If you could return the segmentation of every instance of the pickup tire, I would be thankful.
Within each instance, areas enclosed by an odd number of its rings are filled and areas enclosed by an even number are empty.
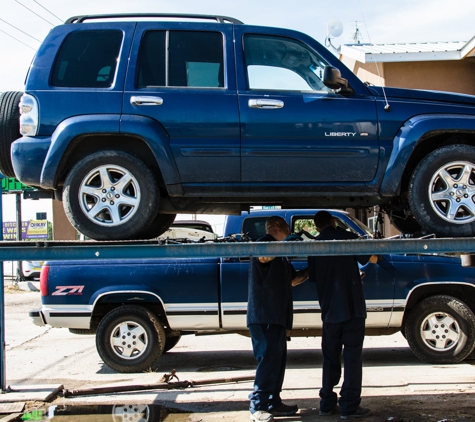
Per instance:
[[[21,137],[19,123],[20,114],[19,109],[19,105],[23,92],[12,91],[2,93],[0,97],[0,171],[4,176],[12,178],[15,177],[12,165],[10,152],[12,142]]]
[[[166,336],[163,325],[156,315],[144,307],[133,305],[125,305],[114,309],[106,314],[99,324],[96,335],[96,348],[104,363],[112,369],[121,373],[137,373],[157,369],[158,363],[162,355],[165,346]]]
[[[165,346],[163,352],[164,353],[168,352],[170,350],[176,346],[180,340],[181,339],[181,335],[177,336],[168,336],[166,337]]]
[[[409,187],[408,198],[411,210],[417,221],[429,232],[445,237],[462,237],[475,236],[475,148],[467,145],[456,144],[439,148],[425,157],[416,168],[412,176]]]
[[[72,168],[65,181],[63,196],[63,204],[67,217],[75,228],[81,233],[95,240],[133,240],[148,234],[147,230],[158,215],[159,193],[155,176],[145,164],[136,157],[126,152],[105,150],[96,152],[82,159]],[[154,236],[149,234],[149,238]]]
[[[454,364],[462,361],[470,355],[475,345],[475,316],[472,310],[463,302],[455,297],[441,295],[427,298],[417,305],[410,313],[405,326],[405,332],[407,340],[414,354],[422,360],[434,364]]]

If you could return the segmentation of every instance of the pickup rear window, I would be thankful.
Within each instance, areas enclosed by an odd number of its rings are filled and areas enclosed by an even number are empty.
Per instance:
[[[122,32],[117,30],[92,30],[90,31],[77,31],[70,33],[61,46],[54,65],[51,81],[52,86],[65,87],[75,87],[104,88],[111,87],[113,83],[123,36]]]

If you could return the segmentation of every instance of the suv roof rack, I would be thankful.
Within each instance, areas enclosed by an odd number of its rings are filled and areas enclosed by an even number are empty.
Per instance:
[[[131,14],[125,13],[123,14],[111,14],[89,15],[82,15],[71,17],[65,21],[65,24],[82,23],[87,20],[102,19],[127,18],[179,18],[214,20],[220,23],[224,23],[243,24],[243,22],[231,17],[226,16],[214,15],[188,14],[178,14],[156,13],[137,13]]]

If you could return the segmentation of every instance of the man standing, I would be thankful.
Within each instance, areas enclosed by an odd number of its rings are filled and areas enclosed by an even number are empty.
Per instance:
[[[337,400],[339,402],[341,419],[354,419],[363,417],[369,414],[370,410],[360,406],[361,400],[362,378],[362,352],[365,330],[366,307],[362,283],[358,265],[358,261],[362,264],[367,263],[369,257],[345,256],[312,256],[308,258],[308,264],[309,280],[316,282],[318,296],[323,324],[322,345],[323,363],[321,397],[319,414],[323,416],[338,412]],[[355,239],[359,238],[356,234],[337,228],[334,217],[328,211],[319,211],[314,218],[315,225],[320,233],[316,240],[334,240]],[[341,377],[341,360],[342,348],[344,364],[344,380],[341,388],[339,401],[333,389],[338,383]]]
[[[260,422],[269,422],[274,420],[274,416],[292,416],[298,411],[297,405],[287,405],[282,402],[280,395],[284,378],[287,354],[287,338],[286,331],[292,328],[293,313],[292,284],[298,284],[308,277],[305,271],[298,274],[286,257],[254,257],[250,259],[249,274],[247,323],[251,336],[254,355],[258,362],[254,384],[254,391],[249,395],[251,419]],[[291,236],[288,224],[283,218],[276,216],[266,219],[266,235],[258,241],[270,241],[297,240]]]

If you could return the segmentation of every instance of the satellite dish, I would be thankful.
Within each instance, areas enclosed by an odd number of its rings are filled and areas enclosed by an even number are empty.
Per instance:
[[[328,36],[331,37],[335,38],[341,36],[341,35],[343,31],[343,26],[342,22],[338,19],[332,19],[327,23],[327,28]]]

